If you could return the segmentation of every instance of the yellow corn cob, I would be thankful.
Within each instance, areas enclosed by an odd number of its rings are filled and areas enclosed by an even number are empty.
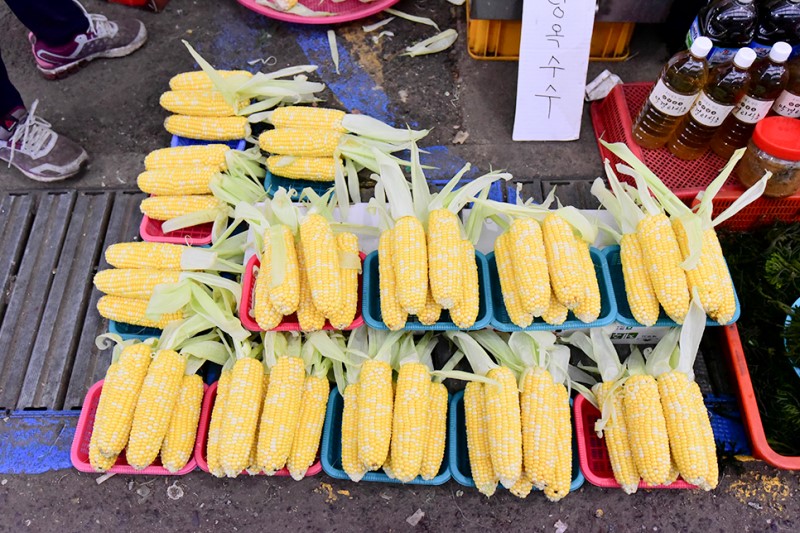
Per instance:
[[[303,384],[305,380],[304,360],[296,357],[280,357],[270,373],[270,386],[265,397],[258,440],[257,463],[267,475],[272,475],[286,465],[301,415]]]
[[[186,168],[201,167],[208,167],[213,168],[217,171],[227,171],[226,153],[232,148],[224,144],[208,144],[206,145],[198,145],[171,147],[154,150],[147,155],[144,162],[146,171],[166,169],[178,170]]]
[[[404,328],[407,320],[407,314],[398,303],[396,291],[396,281],[393,263],[393,230],[387,230],[381,233],[379,241],[379,276],[381,316],[384,323],[389,329],[394,331]]]
[[[128,441],[138,398],[151,361],[151,345],[137,343],[124,348],[117,362],[110,366],[105,378],[96,416],[92,436],[100,453],[109,458],[115,458],[124,448]]]
[[[174,244],[146,242],[127,242],[114,244],[108,247],[105,252],[106,261],[112,266],[121,269],[147,269],[170,270],[181,270],[181,260],[183,252],[190,247]]]
[[[202,71],[191,71],[178,74],[172,77],[169,82],[170,89],[174,91],[185,90],[209,90],[215,88],[207,74]],[[227,71],[218,69],[217,73],[223,78],[239,77],[246,80],[253,76],[250,72],[241,70]]]
[[[117,456],[106,457],[100,453],[97,445],[97,441],[91,437],[89,451],[89,458],[90,464],[95,471],[100,472],[106,472],[114,466],[117,460]]]
[[[518,289],[518,281],[513,269],[512,248],[510,240],[510,234],[506,232],[499,236],[495,243],[494,249],[496,262],[504,304],[510,319],[515,325],[524,328],[530,325],[533,320],[533,315],[526,312],[523,306]]]
[[[705,444],[708,470],[705,477],[705,489],[712,490],[716,488],[718,484],[719,478],[717,450],[713,432],[703,400],[702,394],[697,383],[693,381],[690,385],[690,401],[695,407],[692,408],[699,420],[698,425],[701,432],[701,438]]]
[[[94,278],[94,285],[101,292],[111,295],[129,298],[148,300],[152,295],[154,288],[160,284],[173,284],[178,282],[181,274],[179,271],[140,269],[107,269],[97,273]]]
[[[386,459],[382,468],[387,477],[391,479],[398,479],[394,472],[392,468],[391,453],[391,448]]]
[[[340,306],[329,318],[334,328],[341,329],[347,328],[354,320],[357,312],[358,302],[358,282],[359,268],[344,268],[351,266],[360,266],[358,238],[354,234],[345,232],[336,235],[337,248],[340,260],[352,261],[354,265],[340,265],[340,276],[342,292]]]
[[[101,431],[103,427],[111,417],[109,403],[103,400],[103,391],[101,391],[101,396],[95,414],[94,426],[92,427],[90,440],[89,455],[90,464],[96,472],[103,472],[112,467],[116,460],[116,456],[112,454],[109,458],[100,453],[98,444]],[[119,363],[112,363],[107,370],[105,377],[106,381],[115,380],[119,370]]]
[[[514,496],[524,499],[528,496],[533,488],[533,484],[528,478],[524,472],[523,473],[518,480],[509,490]]]
[[[646,326],[652,326],[658,318],[660,306],[644,263],[644,259],[637,235],[633,234],[625,234],[620,241],[620,254],[627,298],[633,317],[640,323]]]
[[[719,299],[720,303],[717,311],[711,314],[711,318],[722,324],[728,324],[733,318],[736,311],[736,305],[734,287],[715,229],[705,229],[703,242],[704,250],[708,251],[707,256],[714,264],[719,276],[719,283],[716,290],[720,293]]]
[[[278,128],[262,132],[258,139],[261,150],[268,153],[278,155],[288,155],[302,157],[333,157],[342,137],[342,133],[331,130],[324,130],[316,129],[310,130],[287,128]]]
[[[427,294],[425,306],[419,312],[417,317],[422,325],[432,325],[439,321],[442,309],[442,306],[435,301],[429,287],[428,293]]]
[[[194,195],[192,196],[155,196],[147,198],[141,201],[140,209],[143,214],[154,220],[158,220],[163,221],[189,214],[224,207],[225,204],[211,195]]]
[[[236,109],[226,102],[221,93],[215,90],[196,89],[192,90],[169,91],[162,93],[159,102],[162,108],[177,115],[187,115],[201,117],[220,117],[235,116],[247,103],[243,101],[237,103]]]
[[[227,399],[233,372],[227,369],[221,372],[217,385],[216,395],[209,425],[208,438],[206,448],[206,456],[209,472],[217,477],[223,477],[224,473],[221,462],[221,455],[222,445],[221,440],[225,406]]]
[[[498,479],[493,466],[489,440],[488,418],[486,413],[484,384],[479,382],[471,382],[466,385],[464,396],[464,403],[467,438],[467,445],[472,477],[477,490],[488,497],[493,495],[496,490]]]
[[[401,307],[409,314],[416,314],[424,308],[428,287],[428,267],[426,239],[424,229],[419,219],[411,216],[406,216],[397,221],[392,231],[393,243],[393,261],[395,274],[397,299]]]
[[[717,267],[717,261],[711,255],[714,246],[710,241],[715,233],[712,228],[703,232],[700,258],[695,268],[685,271],[688,287],[690,294],[697,289],[703,309],[710,315],[716,314],[721,304],[722,294],[720,290],[721,274]],[[681,220],[676,218],[671,223],[681,251],[682,258],[686,259],[690,254],[688,236]]]
[[[342,416],[342,440],[341,444],[342,452],[342,467],[352,481],[357,482],[361,480],[367,469],[359,462],[358,453],[358,392],[359,388],[357,384],[353,384],[346,387],[343,398],[344,404]]]
[[[430,212],[428,222],[428,236],[427,243],[430,290],[435,301],[447,310],[452,308],[462,299],[462,276],[463,269],[459,264],[463,256],[461,245],[461,223],[457,216],[448,209],[437,209]]]
[[[224,141],[242,139],[249,137],[251,133],[251,129],[246,117],[239,116],[221,117],[211,117],[176,115],[171,115],[165,119],[164,126],[169,133],[191,139],[215,141]]]
[[[584,297],[585,277],[594,275],[594,270],[590,273],[585,271],[585,265],[581,259],[582,250],[572,228],[567,221],[557,214],[551,213],[546,216],[542,226],[543,236],[546,253],[551,286],[558,300],[569,309],[575,309]]]
[[[323,108],[318,108],[303,106],[286,106],[284,107],[276,108],[271,114],[269,121],[277,128],[293,128],[313,131],[320,130],[331,130],[343,132],[347,131],[342,126],[342,121],[345,116],[344,112],[338,110]]]
[[[278,286],[271,286],[271,278],[261,279],[270,283],[270,300],[274,309],[286,316],[296,312],[299,302],[299,277],[298,264],[295,246],[294,237],[287,226],[280,226],[284,242],[285,258],[285,268],[283,280]],[[265,245],[265,250],[263,255],[272,252],[266,250],[268,238],[266,235],[264,239]]]
[[[552,478],[553,469],[551,459],[557,456],[556,448],[561,444],[557,442],[554,421],[556,407],[552,376],[546,369],[538,367],[527,370],[522,381],[522,392],[520,396],[520,402],[522,421],[523,453],[524,471],[533,485],[540,489],[544,488],[547,480]]]
[[[474,325],[479,313],[480,305],[480,292],[477,262],[475,256],[475,249],[471,242],[467,240],[461,240],[460,246],[461,259],[459,265],[462,270],[462,285],[461,289],[462,293],[460,301],[450,309],[450,316],[455,325],[462,329],[470,328]]]
[[[667,430],[656,381],[651,375],[632,375],[625,383],[623,399],[623,409],[631,452],[638,471],[645,483],[653,485],[660,485],[667,481],[670,469],[670,449]]]
[[[335,178],[335,172],[336,160],[331,157],[302,157],[274,155],[267,158],[266,164],[267,168],[273,175],[293,179],[314,181],[321,182],[333,182]]]
[[[249,455],[252,443],[256,435],[256,429],[263,391],[263,367],[262,363],[252,358],[243,358],[236,361],[232,371],[231,381],[225,400],[223,415],[222,429],[219,445],[221,466],[225,474],[229,477],[236,477],[250,464]]]
[[[164,467],[169,471],[174,473],[182,469],[187,463],[193,451],[196,438],[199,419],[204,390],[202,378],[197,374],[182,377],[183,378],[178,400],[171,418],[170,423],[161,450],[161,460]]]
[[[411,481],[419,475],[423,459],[428,427],[428,410],[430,402],[431,377],[426,364],[409,362],[402,365],[398,374],[394,413],[392,424],[391,449],[393,471],[398,480],[405,483]]]
[[[263,252],[261,258],[261,262],[255,282],[254,291],[254,317],[260,328],[266,331],[271,330],[278,326],[283,319],[283,314],[275,308],[272,302],[270,294],[271,274],[271,253],[269,237],[269,232],[266,232],[264,239]]]
[[[164,327],[172,321],[181,320],[184,316],[182,311],[162,314],[159,319],[155,320],[150,319],[145,316],[145,312],[148,305],[148,301],[114,296],[105,295],[98,300],[97,306],[99,314],[105,318],[119,322],[149,328],[164,329]]]
[[[553,477],[547,480],[544,493],[549,501],[558,501],[565,497],[570,491],[572,466],[572,436],[569,395],[564,385],[559,383],[553,385],[553,394],[555,398],[555,405],[554,414],[555,436],[557,440]]]
[[[248,466],[246,470],[249,475],[257,475],[261,472],[261,468],[258,464],[257,458],[258,450],[258,441],[257,437],[260,433],[260,428],[261,418],[263,411],[264,397],[263,397],[259,399],[259,404],[258,421],[256,425],[256,438],[254,438],[249,451]],[[265,397],[269,387],[269,374],[265,373],[264,372],[262,380],[262,392]]]
[[[661,305],[669,317],[677,323],[682,324],[690,306],[690,296],[685,272],[680,265],[682,258],[678,241],[667,217],[663,214],[646,217],[639,222],[637,228],[637,237],[641,246],[645,265],[656,295]]]
[[[573,312],[578,319],[585,323],[593,322],[598,319],[601,311],[601,297],[595,269],[591,258],[588,244],[583,241],[576,239],[577,246],[579,251],[579,256],[582,267],[584,292]]]
[[[302,396],[302,406],[298,426],[291,447],[291,451],[286,465],[293,479],[298,480],[302,479],[316,458],[320,443],[320,439],[324,422],[328,396],[330,391],[330,385],[326,378],[311,376],[306,376]]]
[[[419,475],[425,480],[432,480],[438,475],[441,468],[445,447],[447,427],[448,393],[447,388],[441,383],[431,383],[430,398],[427,414],[427,429],[422,462]]]
[[[336,239],[327,220],[318,214],[309,214],[300,225],[300,235],[306,266],[306,272],[315,307],[326,316],[332,316],[342,304],[344,300],[342,296],[342,285]]]
[[[180,167],[182,168],[147,170],[137,177],[137,184],[140,190],[149,194],[164,196],[197,195],[208,195],[212,194],[210,187],[212,177],[220,171],[216,168],[209,166],[198,166],[190,167]]]
[[[156,459],[168,429],[171,415],[178,400],[186,365],[186,358],[172,350],[159,350],[151,363],[141,389],[135,410],[126,455],[128,463],[136,469],[140,470],[150,465]]]
[[[508,240],[511,250],[511,257],[519,299],[525,313],[535,316],[540,316],[546,312],[550,301],[550,283],[543,237],[541,228],[538,222],[532,218],[518,218],[513,221],[509,229],[510,236]]]
[[[542,319],[548,324],[553,325],[559,325],[564,323],[567,319],[569,310],[562,304],[558,300],[554,293],[551,291],[550,303],[546,312],[542,315]]]
[[[620,485],[624,492],[631,494],[637,491],[640,479],[630,448],[628,431],[623,414],[623,404],[621,391],[614,382],[602,382],[595,390],[598,402],[603,412],[610,410],[611,415],[603,431],[603,437],[605,441],[615,479]]]
[[[311,332],[321,330],[325,325],[326,318],[322,313],[317,310],[313,303],[311,292],[307,277],[304,257],[303,252],[303,246],[296,246],[296,250],[298,262],[299,296],[297,315],[299,325],[301,330],[305,332]]]
[[[505,367],[496,367],[488,372],[487,377],[497,381],[499,385],[485,385],[484,390],[490,450],[494,469],[504,487],[509,488],[516,483],[522,473],[522,436],[520,406],[517,382],[511,370]]]
[[[358,399],[358,459],[369,472],[382,468],[389,450],[392,436],[393,395],[392,390],[392,370],[389,364],[384,362],[368,360],[363,363],[358,383],[359,388]]]

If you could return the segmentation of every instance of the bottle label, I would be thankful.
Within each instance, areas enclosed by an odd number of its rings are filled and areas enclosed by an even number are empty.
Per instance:
[[[793,94],[788,91],[783,91],[781,95],[776,100],[772,108],[779,115],[791,118],[800,118],[800,96]]]
[[[735,117],[744,123],[753,124],[758,122],[766,116],[773,104],[774,100],[760,100],[746,95],[737,105],[733,112]]]
[[[701,94],[697,101],[691,109],[691,116],[698,122],[703,125],[711,127],[719,127],[734,107],[733,105],[723,105],[715,102],[707,96],[705,92],[701,92]]]
[[[667,87],[663,80],[659,79],[649,96],[649,101],[658,111],[671,116],[679,117],[688,113],[697,95],[685,95],[677,93]]]

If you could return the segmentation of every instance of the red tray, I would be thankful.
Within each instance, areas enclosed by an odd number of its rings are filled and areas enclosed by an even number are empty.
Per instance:
[[[89,389],[86,395],[77,425],[71,449],[71,462],[78,471],[89,473],[98,473],[92,467],[89,460],[89,449],[95,418],[104,380],[100,380]],[[138,475],[161,475],[165,476],[184,475],[194,470],[197,466],[194,456],[190,456],[189,460],[185,466],[176,473],[172,473],[162,466],[159,456],[151,466],[138,470],[127,464],[124,450],[119,456],[116,463],[108,472],[114,473]]]
[[[242,296],[240,304],[239,317],[244,327],[251,331],[258,332],[263,331],[255,320],[253,314],[255,283],[257,276],[257,269],[261,266],[258,257],[254,255],[247,263],[242,283]],[[356,329],[364,324],[362,313],[362,291],[363,269],[358,278],[358,301],[355,319],[345,330]],[[273,331],[301,331],[296,314],[286,316],[283,320]],[[333,330],[336,329],[327,320],[323,330]],[[359,252],[360,258],[363,265],[366,254]]]
[[[620,488],[614,477],[605,441],[599,438],[594,430],[595,423],[601,416],[599,411],[583,396],[579,394],[574,401],[574,416],[576,428],[578,450],[581,470],[588,481],[594,485],[606,488]],[[646,489],[693,489],[698,488],[680,479],[668,485],[653,486],[640,482],[639,488]]]
[[[204,397],[203,406],[200,417],[198,432],[198,438],[195,445],[194,458],[200,469],[206,472],[209,472],[206,456],[206,451],[208,432],[209,427],[216,396],[218,382],[214,382],[208,389]],[[306,478],[318,474],[322,469],[321,463],[318,457],[317,461],[310,466],[306,473]],[[286,477],[290,476],[289,470],[285,468],[273,474],[276,476]],[[266,475],[262,471],[257,475]],[[246,471],[242,474],[249,475]]]
[[[187,245],[192,246],[198,246],[211,244],[212,239],[212,223],[208,223],[179,230],[167,233],[162,232],[162,221],[153,220],[146,216],[143,216],[140,226],[140,233],[141,237],[144,241]]]
[[[339,0],[338,2],[329,0],[300,0],[299,3],[316,11],[332,12],[333,16],[308,17],[280,11],[258,3],[254,0],[237,0],[240,4],[251,10],[271,18],[287,22],[302,24],[336,24],[364,18],[377,13],[397,3],[400,0],[378,0],[368,3],[358,0]]]

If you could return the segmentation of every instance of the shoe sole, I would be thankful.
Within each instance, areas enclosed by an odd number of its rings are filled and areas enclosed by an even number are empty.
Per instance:
[[[108,50],[91,55],[74,62],[51,69],[44,68],[37,63],[37,68],[46,79],[52,80],[61,79],[78,70],[94,59],[111,58],[123,57],[132,53],[144,45],[147,39],[147,34],[146,27],[142,24],[139,32],[134,40],[128,45]]]
[[[32,180],[43,183],[47,183],[61,181],[72,177],[79,173],[83,165],[88,159],[88,155],[84,150],[82,154],[74,164],[74,169],[63,175],[51,177],[33,174],[25,170],[14,165],[23,175]]]

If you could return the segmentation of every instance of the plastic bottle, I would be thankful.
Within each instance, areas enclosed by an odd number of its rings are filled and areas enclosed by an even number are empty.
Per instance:
[[[754,39],[757,43],[767,46],[771,45],[779,41],[783,41],[800,45],[800,0],[769,0],[759,5],[759,24]]]
[[[713,135],[746,92],[751,78],[748,70],[756,59],[756,52],[750,48],[740,48],[732,62],[726,62],[710,70],[708,82],[690,110],[668,142],[668,149],[676,156],[685,160],[698,159],[706,150]]]
[[[757,9],[752,0],[713,0],[698,14],[702,34],[710,38],[715,46],[734,48],[746,46],[751,42],[758,27],[758,16]]]
[[[788,62],[787,66],[790,76],[788,84],[786,88],[776,100],[771,110],[770,114],[783,116],[791,118],[800,118],[800,56]]]
[[[791,46],[784,42],[778,42],[771,49],[768,57],[760,59],[755,63],[751,70],[751,82],[746,94],[716,132],[710,144],[713,151],[719,156],[728,160],[735,150],[746,145],[751,136],[756,124],[767,115],[777,97],[781,95],[789,80],[789,73],[785,64],[791,52]]]
[[[663,146],[680,122],[681,117],[688,113],[697,95],[706,83],[708,76],[708,65],[705,58],[712,47],[711,41],[705,37],[700,37],[692,43],[690,50],[681,52],[672,57],[664,67],[658,80],[634,123],[632,130],[634,139],[641,147],[653,149]]]

